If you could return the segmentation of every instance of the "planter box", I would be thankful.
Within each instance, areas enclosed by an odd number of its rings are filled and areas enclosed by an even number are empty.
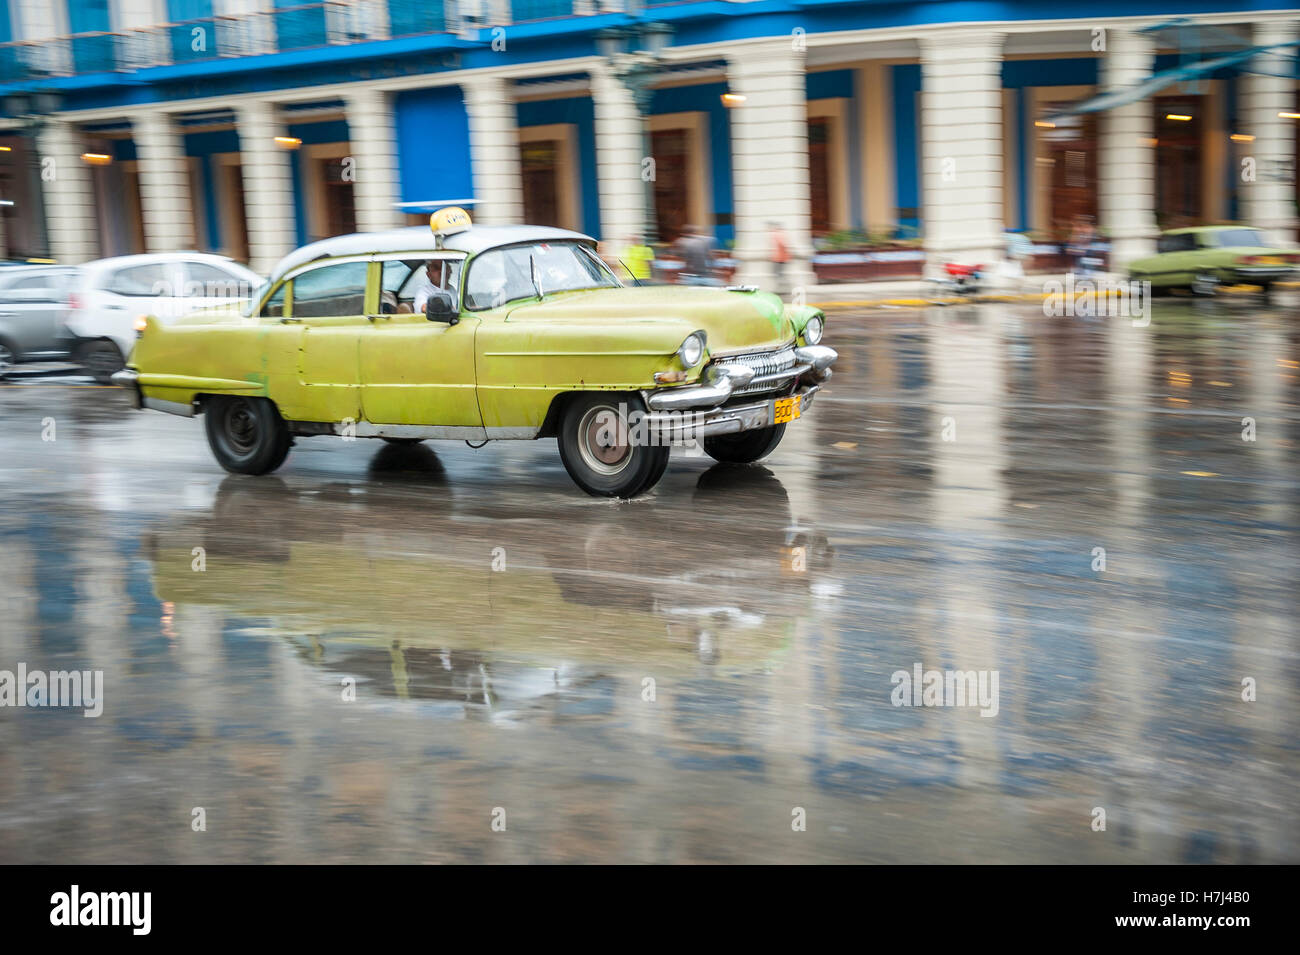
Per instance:
[[[926,257],[924,251],[917,249],[883,249],[879,250],[856,250],[832,252],[818,252],[813,255],[811,265],[819,283],[852,282],[914,278],[922,277]]]

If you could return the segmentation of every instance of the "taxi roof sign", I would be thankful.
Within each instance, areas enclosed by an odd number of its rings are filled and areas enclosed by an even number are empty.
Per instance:
[[[472,223],[469,215],[464,208],[454,206],[438,210],[430,215],[430,227],[436,237],[440,238],[466,231],[471,227]]]

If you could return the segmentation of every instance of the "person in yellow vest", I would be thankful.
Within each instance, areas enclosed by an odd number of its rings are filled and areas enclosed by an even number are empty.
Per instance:
[[[636,281],[648,281],[652,276],[652,264],[654,257],[653,249],[638,236],[629,236],[623,255],[623,263]]]

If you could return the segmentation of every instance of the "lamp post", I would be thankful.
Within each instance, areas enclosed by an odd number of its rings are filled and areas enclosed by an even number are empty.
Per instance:
[[[672,33],[672,27],[668,24],[638,19],[628,26],[606,28],[597,33],[597,48],[609,64],[611,73],[621,82],[631,95],[641,126],[643,158],[653,156],[652,137],[647,121],[653,96],[653,84],[658,72],[664,50]],[[658,239],[654,196],[654,180],[644,178],[645,229],[644,241],[649,245]]]
[[[30,249],[44,259],[51,257],[39,157],[39,135],[44,126],[46,116],[57,111],[61,103],[61,97],[58,93],[37,90],[16,92],[5,96],[3,104],[4,113],[21,121],[21,133],[27,141],[25,145],[25,164],[27,176],[27,190],[32,208]]]

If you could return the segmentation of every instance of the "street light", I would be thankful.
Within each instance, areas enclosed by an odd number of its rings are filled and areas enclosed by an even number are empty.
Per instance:
[[[657,22],[636,20],[630,26],[605,28],[596,34],[597,49],[609,64],[610,71],[630,93],[640,121],[643,144],[643,157],[653,157],[652,139],[647,121],[653,97],[653,85],[666,47],[673,31],[670,25]],[[658,239],[654,199],[654,183],[652,179],[645,179],[645,241],[648,245]]]

